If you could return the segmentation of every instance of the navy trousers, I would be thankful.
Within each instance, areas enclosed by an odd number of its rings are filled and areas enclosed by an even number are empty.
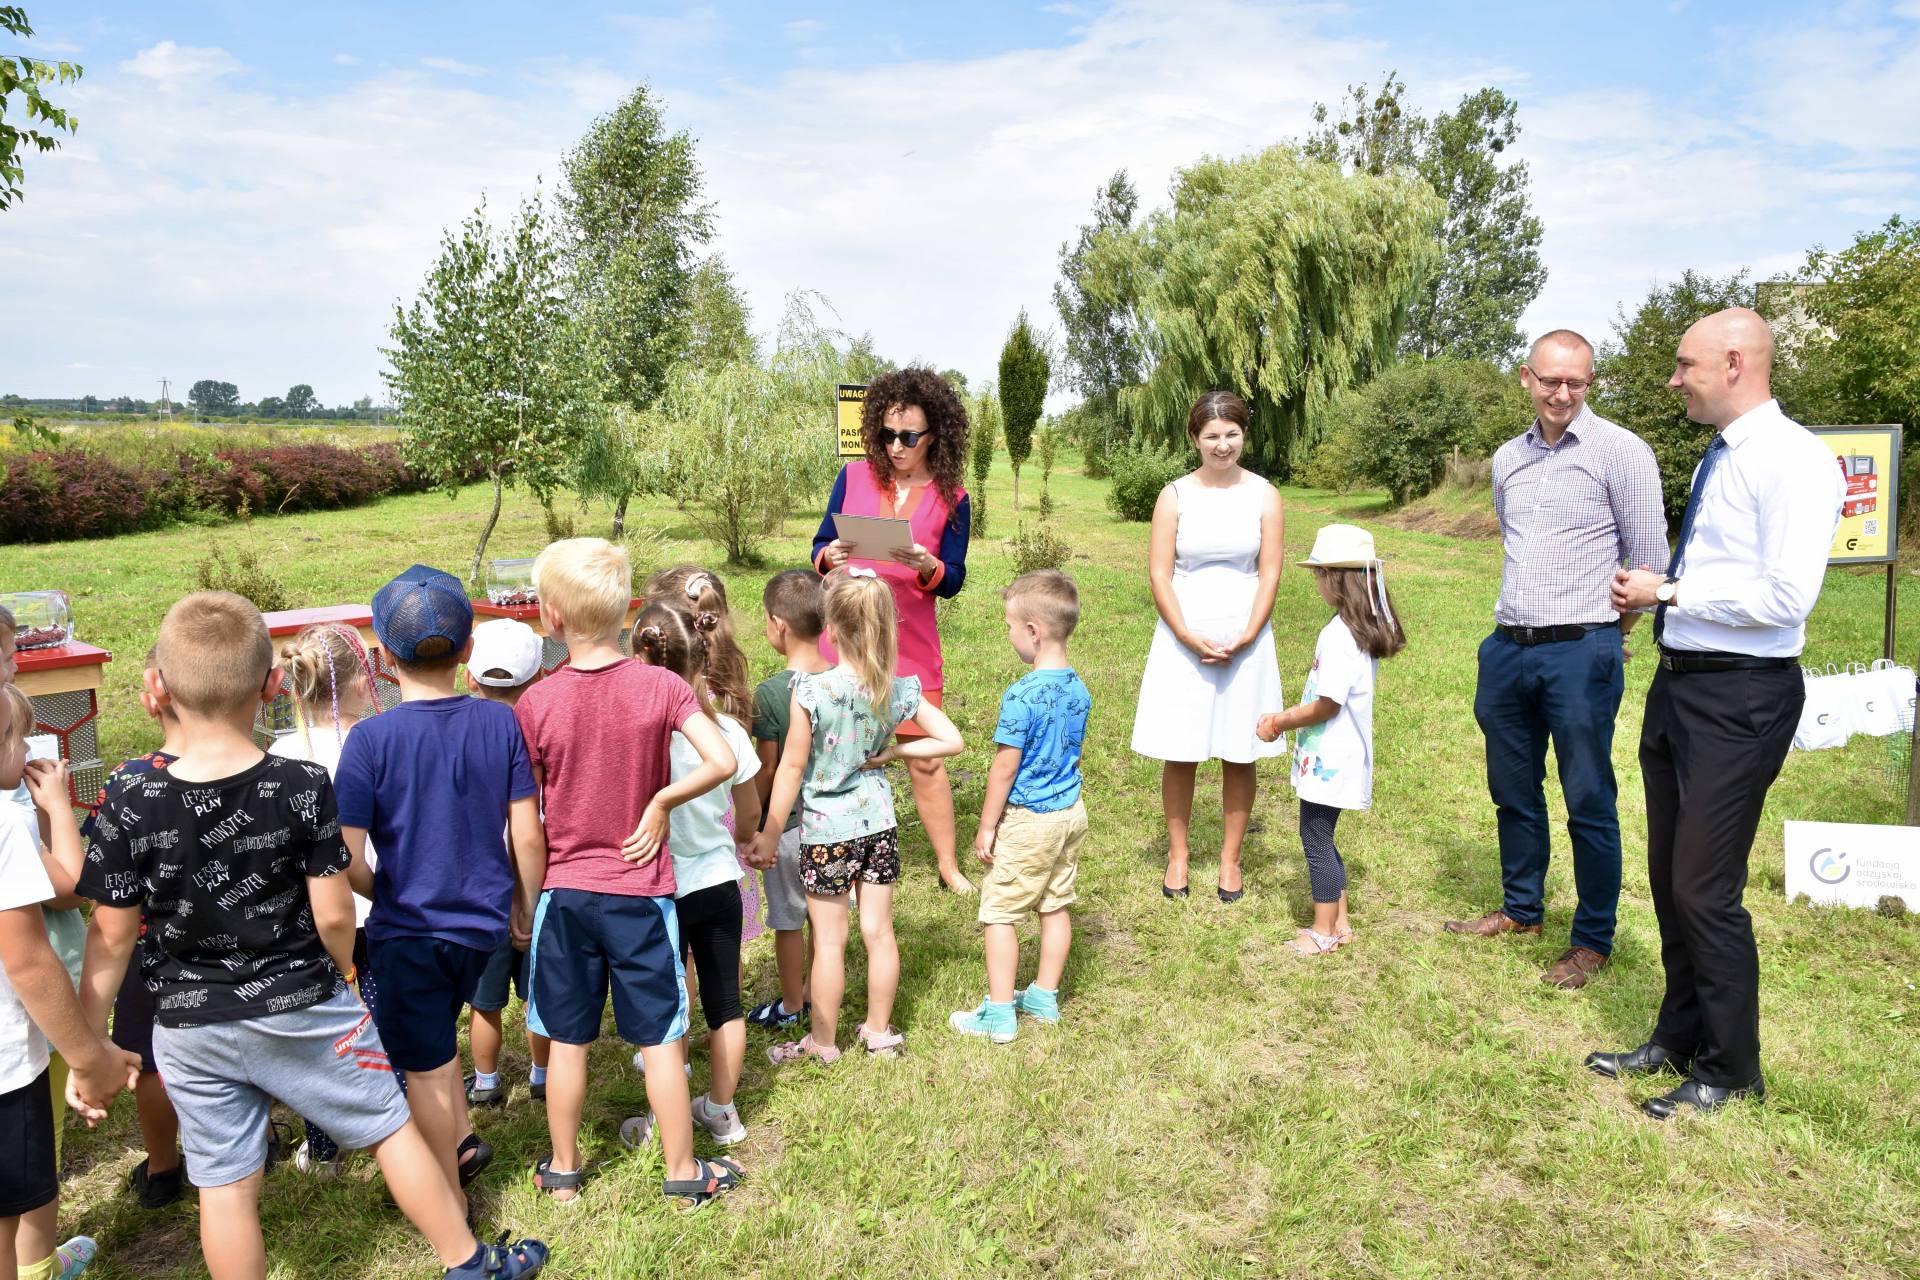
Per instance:
[[[1506,914],[1522,924],[1540,924],[1544,913],[1544,887],[1550,852],[1550,826],[1544,790],[1546,751],[1551,741],[1565,800],[1578,897],[1570,943],[1607,955],[1612,951],[1622,870],[1616,782],[1611,757],[1615,722],[1624,688],[1622,638],[1618,629],[1604,626],[1579,639],[1522,646],[1496,630],[1481,643],[1474,712],[1485,739],[1489,792],[1496,806]]]

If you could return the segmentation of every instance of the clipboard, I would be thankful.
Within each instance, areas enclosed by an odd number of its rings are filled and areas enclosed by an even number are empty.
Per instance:
[[[852,558],[892,562],[894,550],[909,549],[914,545],[910,522],[905,519],[863,516],[835,513],[834,518],[837,538],[852,545]]]

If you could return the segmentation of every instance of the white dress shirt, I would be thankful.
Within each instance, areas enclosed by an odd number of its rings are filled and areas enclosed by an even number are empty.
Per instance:
[[[1677,602],[1667,610],[1662,643],[1669,649],[1774,657],[1797,657],[1805,646],[1804,624],[1821,590],[1843,499],[1844,483],[1830,449],[1771,401],[1740,416],[1721,432],[1727,451],[1707,480],[1678,572]]]

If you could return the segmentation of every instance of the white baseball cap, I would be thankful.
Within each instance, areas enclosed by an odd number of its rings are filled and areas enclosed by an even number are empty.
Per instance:
[[[540,673],[543,644],[539,635],[525,623],[511,619],[494,619],[478,625],[472,632],[473,647],[466,666],[469,680],[494,688],[514,688],[532,681]],[[486,672],[504,670],[508,676],[489,678]]]

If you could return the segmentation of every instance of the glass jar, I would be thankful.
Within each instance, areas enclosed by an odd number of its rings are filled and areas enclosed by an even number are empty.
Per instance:
[[[489,560],[486,583],[488,602],[496,606],[511,607],[537,606],[539,600],[532,581],[533,557]]]
[[[70,601],[66,593],[59,590],[0,593],[0,605],[11,612],[16,622],[15,645],[17,650],[39,649],[60,645],[78,638],[73,622]]]

